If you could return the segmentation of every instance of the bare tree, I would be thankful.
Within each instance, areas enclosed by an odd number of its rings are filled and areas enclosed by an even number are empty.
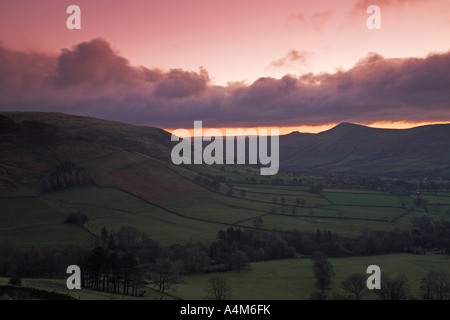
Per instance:
[[[409,292],[409,287],[407,284],[407,279],[405,275],[399,274],[396,278],[392,278],[382,272],[381,279],[381,289],[374,292],[379,295],[382,300],[398,300],[407,299]]]
[[[212,300],[227,300],[231,299],[231,290],[229,286],[227,281],[223,278],[218,276],[215,276],[208,281],[208,284],[205,290],[207,294],[207,299]]]
[[[420,288],[423,293],[423,298],[427,300],[441,300],[450,299],[450,277],[448,273],[444,271],[430,271],[422,278]]]
[[[342,281],[341,284],[342,289],[352,294],[356,300],[360,300],[367,292],[366,278],[364,275],[360,274],[351,274]]]
[[[149,277],[151,283],[157,286],[159,292],[163,293],[167,290],[171,289],[174,285],[180,282],[182,278],[183,266],[183,262],[180,260],[172,261],[166,258],[158,258],[155,262],[150,268]]]

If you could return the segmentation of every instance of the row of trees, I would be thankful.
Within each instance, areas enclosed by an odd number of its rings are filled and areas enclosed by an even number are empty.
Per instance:
[[[138,291],[142,286],[144,277],[142,268],[140,268],[138,259],[132,253],[120,254],[116,252],[110,252],[102,247],[98,247],[93,249],[90,255],[85,258],[80,266],[83,271],[82,284],[83,287],[116,293],[121,293],[127,295],[138,295]]]
[[[72,187],[77,187],[93,185],[96,183],[90,174],[86,169],[79,167],[71,162],[67,161],[56,166],[42,182],[40,185],[41,192],[46,193]]]
[[[420,191],[435,194],[439,191],[450,190],[450,182],[446,181],[438,181],[430,179],[413,178],[409,179],[395,178],[382,178],[373,176],[349,175],[343,175],[324,173],[301,172],[281,170],[279,175],[270,179],[270,181],[262,180],[257,180],[253,177],[249,178],[245,178],[244,182],[251,183],[269,183],[273,185],[285,185],[302,186],[311,188],[318,182],[327,188],[352,188],[372,190],[379,190],[388,192],[393,194],[404,195],[408,195],[413,191]]]
[[[360,300],[372,292],[383,300],[400,300],[412,298],[407,278],[404,274],[399,274],[394,278],[385,273],[381,274],[381,289],[368,290],[366,282],[367,280],[367,275],[355,273],[349,275],[340,282],[340,288],[346,293],[342,294],[334,294],[331,299],[351,299]],[[450,275],[445,271],[430,271],[421,279],[420,288],[422,294],[422,298],[426,300],[450,300]],[[311,294],[310,299],[317,300],[323,300],[328,298],[325,292],[331,288],[332,279],[335,275],[333,266],[326,256],[323,252],[315,252],[313,256],[313,270],[316,281],[315,286],[322,291]]]

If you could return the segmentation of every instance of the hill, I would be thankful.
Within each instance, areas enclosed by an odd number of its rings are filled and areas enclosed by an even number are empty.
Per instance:
[[[450,155],[450,124],[425,126],[402,130],[390,129],[377,129],[353,124],[343,123],[327,131],[316,134],[305,134],[295,133],[280,137],[280,159],[281,167],[300,170],[312,170],[336,173],[394,176],[413,176],[418,177],[429,176],[440,177],[450,175],[450,166],[448,162]]]
[[[72,161],[76,163],[118,152],[121,150],[91,139],[66,132],[54,126],[42,122],[29,120],[17,121],[0,114],[0,195],[16,194],[33,195],[39,192],[38,188],[41,181],[55,168],[60,164],[67,161]]]
[[[111,121],[94,118],[58,113],[30,112],[3,112],[5,116],[21,121],[36,121],[45,123],[59,128],[70,133],[90,138],[119,148],[130,152],[139,153],[167,161],[170,160],[170,151],[172,147],[172,143],[170,139],[171,134],[161,129],[152,127],[132,125],[115,121]]]
[[[206,174],[219,174],[220,170],[207,166],[178,167],[163,159],[169,149],[164,141],[171,142],[169,134],[159,129],[141,128],[119,123],[87,118],[89,126],[83,125],[82,119],[68,115],[54,114],[26,114],[16,113],[15,119],[2,115],[0,119],[0,170],[1,174],[0,205],[0,242],[15,242],[20,248],[32,245],[84,243],[100,235],[101,229],[116,230],[123,226],[132,226],[146,232],[154,239],[162,242],[177,243],[189,241],[213,240],[220,229],[269,210],[269,204],[264,205],[235,198],[229,198],[224,195],[225,185],[219,183],[216,190],[211,190],[208,178],[189,169],[198,169]],[[79,211],[88,216],[88,222],[82,227],[66,224],[65,220],[70,213]],[[88,172],[93,184],[69,183],[79,171]],[[141,138],[141,149],[133,151],[121,134],[129,137],[134,136]],[[58,183],[51,193],[41,188],[43,183],[50,178]],[[95,136],[92,132],[105,133],[104,141],[98,141],[86,136]],[[168,138],[159,144],[158,135],[164,135]],[[104,142],[106,135],[112,144]],[[54,125],[38,120],[46,119]]]

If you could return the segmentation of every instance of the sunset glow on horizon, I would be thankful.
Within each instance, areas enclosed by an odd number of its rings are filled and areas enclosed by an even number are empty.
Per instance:
[[[218,130],[222,132],[223,136],[225,136],[226,130],[235,130],[242,129],[244,132],[250,129],[254,129],[258,134],[262,130],[267,130],[269,136],[272,129],[277,129],[280,135],[286,135],[294,132],[303,133],[308,133],[315,134],[319,133],[324,132],[333,128],[339,124],[335,123],[333,124],[324,125],[318,126],[309,126],[287,127],[261,127],[249,128],[251,127],[243,128],[202,128],[203,135],[196,135],[193,128],[182,128],[189,132],[189,137],[193,137],[204,136],[205,131],[212,129]],[[368,125],[362,125],[368,127],[382,129],[409,129],[422,126],[430,125],[449,124],[450,122],[429,122],[419,123],[397,122],[390,123],[382,122],[379,122]],[[163,129],[172,134],[178,129],[167,129]],[[184,138],[185,136],[180,135],[181,138]]]

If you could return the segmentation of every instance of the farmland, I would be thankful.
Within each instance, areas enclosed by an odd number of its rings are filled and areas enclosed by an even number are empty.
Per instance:
[[[304,258],[280,260],[252,263],[250,269],[239,273],[233,271],[210,274],[198,274],[185,276],[182,283],[178,284],[174,290],[170,291],[170,295],[159,294],[149,287],[145,288],[145,297],[130,297],[85,289],[69,293],[74,298],[84,300],[145,299],[143,300],[162,299],[166,300],[175,298],[191,300],[201,300],[207,298],[205,290],[209,279],[215,276],[219,276],[226,280],[230,287],[233,300],[305,300],[309,298],[310,294],[317,291],[314,285],[314,278],[312,270],[312,260]],[[337,258],[330,259],[336,274],[332,279],[332,284],[328,296],[344,293],[339,284],[347,276],[353,273],[365,274],[368,265],[378,265],[385,274],[393,276],[400,274],[406,275],[410,289],[410,298],[421,298],[420,281],[426,273],[432,270],[450,270],[450,257],[432,254],[428,255],[393,254],[379,256],[363,257]],[[50,279],[23,279],[23,286],[42,289],[64,294],[68,292],[64,280]],[[0,286],[8,283],[8,278],[0,278]],[[370,294],[365,299],[375,299],[376,295]]]
[[[252,263],[250,270],[241,273],[233,272],[220,273],[219,276],[227,280],[232,292],[232,298],[236,300],[246,299],[263,300],[303,300],[308,299],[311,293],[317,291],[314,285],[314,276],[312,270],[312,260],[301,258],[299,259],[292,259]],[[378,265],[385,274],[395,276],[402,273],[407,276],[411,294],[411,298],[420,298],[420,281],[427,272],[433,270],[450,270],[450,257],[440,255],[428,255],[427,256],[400,254],[387,255],[366,257],[334,258],[330,259],[336,275],[332,280],[331,290],[327,293],[331,296],[335,293],[344,293],[339,284],[344,278],[353,273],[366,274],[366,270],[369,265]],[[176,287],[175,296],[185,299],[205,299],[205,288],[209,279],[218,274],[202,274],[185,277],[184,282]],[[369,295],[367,299],[374,299],[375,295]]]
[[[186,178],[179,177],[181,183],[196,186],[191,190],[192,196],[187,197],[185,193],[172,191],[169,198],[153,193],[151,188],[145,193],[132,194],[136,185],[123,185],[115,180],[105,180],[103,185],[65,190],[43,195],[38,197],[18,198],[11,197],[0,199],[2,206],[0,241],[5,242],[14,242],[20,247],[26,247],[32,244],[71,243],[88,243],[105,227],[109,230],[116,230],[123,226],[132,226],[148,233],[151,238],[166,244],[200,241],[207,243],[215,239],[218,230],[231,226],[243,228],[253,228],[253,220],[258,217],[262,219],[265,230],[295,230],[313,233],[319,229],[323,231],[329,230],[342,236],[352,238],[357,237],[363,229],[389,231],[397,228],[401,230],[412,230],[411,218],[423,216],[422,210],[413,208],[412,198],[408,196],[399,196],[381,192],[344,189],[324,189],[319,195],[308,192],[306,187],[285,185],[233,183],[234,191],[232,195],[212,191]],[[437,195],[423,195],[429,200],[428,209],[431,218],[437,221],[449,220],[450,199],[449,193],[441,192]],[[68,224],[64,221],[69,213],[78,211],[83,212],[89,219],[82,229]],[[405,211],[405,207],[412,209]]]

